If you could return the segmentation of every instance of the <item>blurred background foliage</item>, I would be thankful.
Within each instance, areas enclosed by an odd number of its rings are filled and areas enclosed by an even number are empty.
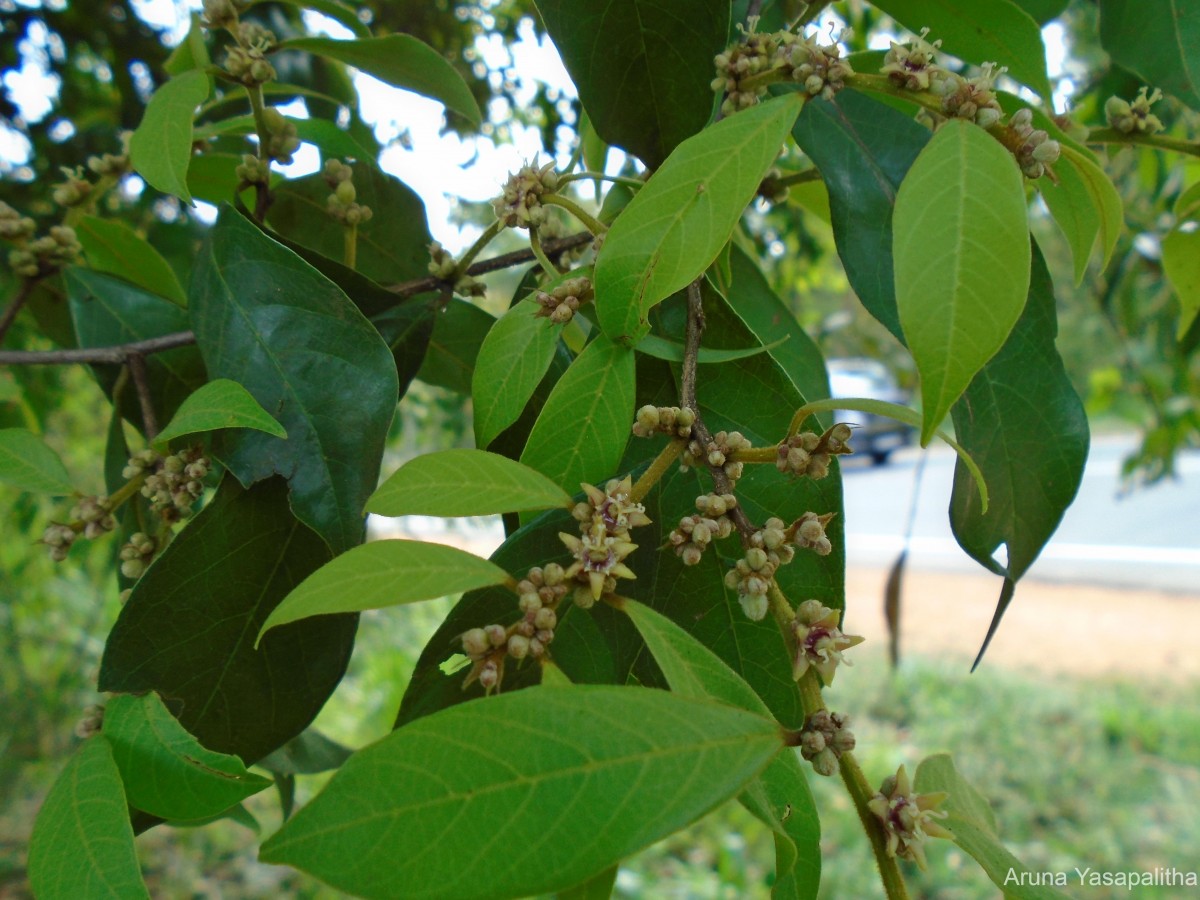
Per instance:
[[[839,692],[858,691],[846,705],[873,711],[857,727],[872,779],[894,769],[906,746],[955,746],[959,768],[993,797],[1005,833],[1032,869],[1064,867],[1087,845],[1091,864],[1116,869],[1140,847],[1142,868],[1194,858],[1199,841],[1200,720],[1188,695],[1147,687],[1059,685],[989,672],[964,680],[961,671],[918,660],[890,677],[881,658],[873,657]],[[1060,320],[1059,349],[1098,429],[1134,427],[1142,434],[1141,448],[1124,464],[1131,484],[1172,476],[1175,454],[1196,444],[1200,425],[1200,320],[1177,342],[1178,307],[1162,276],[1159,245],[1178,194],[1200,179],[1200,166],[1146,147],[1109,152],[1105,165],[1124,198],[1128,228],[1109,266],[1092,263],[1079,287],[1072,285],[1069,248],[1048,215],[1035,207],[1033,229],[1055,275]],[[24,848],[36,806],[76,741],[72,726],[97,696],[93,687],[104,635],[119,609],[112,546],[85,542],[57,567],[32,545],[60,509],[0,486],[0,896],[23,897]],[[172,49],[135,0],[0,0],[0,198],[47,226],[54,214],[49,187],[89,155],[115,152],[165,75]],[[375,34],[414,33],[459,67],[488,116],[484,136],[504,143],[515,123],[537,127],[548,152],[574,143],[579,107],[539,80],[530,102],[513,63],[490,67],[484,62],[489,42],[512,43],[522,28],[542,33],[530,0],[398,2],[371,0],[356,5]],[[757,206],[749,228],[776,288],[829,357],[868,356],[885,360],[909,387],[916,376],[899,345],[854,299],[836,255],[820,186],[800,185],[788,204]],[[622,870],[620,896],[765,897],[773,862],[769,836],[732,807],[651,850]],[[155,829],[143,837],[152,895],[178,897],[337,896],[302,875],[259,865],[236,823],[200,830]],[[318,720],[318,728],[351,747],[386,734],[416,654],[449,607],[432,604],[365,617],[351,671]],[[100,490],[107,402],[84,368],[27,368],[0,371],[0,427],[22,426],[47,436],[79,483]],[[1140,82],[1107,61],[1097,42],[1095,4],[1073,0],[1059,19],[1075,117],[1098,125],[1105,97],[1135,95]],[[207,225],[195,212],[150,190],[109,192],[101,212],[136,227],[184,277]],[[391,464],[426,449],[469,444],[469,413],[456,394],[419,381],[406,397],[392,434]],[[826,897],[869,896],[875,882],[850,808],[826,822]],[[280,71],[281,80],[328,94],[338,106],[309,98],[310,113],[332,117],[373,150],[383,148],[358,114],[356,89],[343,72],[314,60]],[[953,852],[932,854],[933,871],[916,882],[927,897],[991,897],[994,889]],[[855,0],[832,4],[854,31],[846,40],[857,51],[893,23]],[[285,36],[301,31],[301,7],[292,2],[260,2],[244,15]],[[51,279],[30,306],[44,332],[63,327],[61,291]],[[42,109],[18,103],[15,84],[39,71],[47,92]],[[1169,99],[1155,109],[1170,129],[1199,130],[1197,117]],[[33,349],[51,345],[19,318],[5,344]],[[276,799],[264,793],[247,805],[269,831],[280,819]],[[461,221],[482,221],[488,209],[461,203],[453,211]],[[491,282],[502,309],[520,275]],[[241,153],[243,141],[221,136],[212,149]],[[298,800],[314,794],[322,778],[301,779]],[[1068,804],[1038,793],[1051,783]],[[0,274],[0,298],[12,293],[11,279]],[[773,14],[786,15],[800,4],[779,2]],[[807,165],[795,150],[784,169]]]

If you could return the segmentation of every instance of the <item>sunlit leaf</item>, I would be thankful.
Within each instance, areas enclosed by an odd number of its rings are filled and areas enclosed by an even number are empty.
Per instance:
[[[89,265],[96,270],[113,274],[186,307],[186,295],[174,271],[158,251],[124,222],[116,219],[104,219],[94,216],[84,216],[74,225],[76,234],[85,252]]]
[[[1119,194],[1109,178],[1097,164],[1072,148],[1064,146],[1055,169],[1058,185],[1045,178],[1039,179],[1038,184],[1044,200],[1068,241],[1074,263],[1076,284],[1081,282],[1092,252],[1098,239],[1102,265],[1108,263],[1123,227],[1123,205]]]
[[[217,379],[204,385],[186,399],[167,426],[155,438],[155,446],[165,446],[172,440],[181,436],[227,428],[250,428],[286,439],[286,430],[264,410],[247,390],[236,382],[226,379]]]
[[[193,133],[193,119],[196,109],[207,97],[211,88],[209,77],[204,70],[191,69],[172,78],[160,86],[151,97],[141,122],[130,138],[130,157],[132,167],[153,187],[165,193],[172,194],[190,204],[191,196],[187,184],[187,173],[192,153]]]

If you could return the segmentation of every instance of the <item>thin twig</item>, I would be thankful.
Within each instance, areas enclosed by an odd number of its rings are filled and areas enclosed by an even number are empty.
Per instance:
[[[133,352],[128,354],[127,366],[137,394],[143,421],[143,430],[147,441],[152,441],[158,434],[158,424],[152,401],[146,367],[145,357],[141,353]]]
[[[131,343],[106,347],[37,351],[0,351],[0,365],[70,364],[75,363],[104,364],[126,364],[133,354],[144,356],[195,343],[195,336],[193,331],[183,331]]]
[[[23,278],[11,302],[0,318],[0,343],[1,345],[7,332],[31,294],[36,283],[36,278]]]

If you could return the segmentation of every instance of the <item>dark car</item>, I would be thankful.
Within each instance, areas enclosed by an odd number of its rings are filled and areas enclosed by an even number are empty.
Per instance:
[[[905,405],[909,402],[909,395],[899,388],[890,371],[878,361],[864,358],[829,359],[828,365],[832,398],[867,398]],[[869,456],[876,465],[885,464],[891,452],[912,442],[913,428],[903,423],[870,413],[848,410],[837,410],[834,414],[835,420],[855,426],[851,444],[856,452]]]

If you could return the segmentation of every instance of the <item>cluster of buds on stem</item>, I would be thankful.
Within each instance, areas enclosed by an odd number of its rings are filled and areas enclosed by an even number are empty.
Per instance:
[[[824,556],[829,555],[832,550],[832,545],[825,532],[825,528],[832,519],[836,513],[829,513],[822,515],[809,511],[794,523],[790,530],[792,541],[797,548],[812,549],[817,555]]]
[[[1008,70],[1003,67],[997,67],[995,63],[985,63],[980,74],[971,78],[966,78],[954,73],[946,73],[944,77],[932,79],[930,91],[940,97],[942,110],[946,116],[971,121],[983,128],[989,128],[998,123],[1004,113],[993,90],[996,79]]]
[[[78,166],[74,168],[63,167],[59,168],[65,179],[52,187],[52,199],[55,204],[66,209],[73,208],[84,204],[90,197],[94,186],[84,175],[82,167]]]
[[[86,161],[87,168],[94,174],[102,178],[109,178],[118,179],[130,171],[130,163],[128,147],[132,132],[125,131],[121,134],[122,152],[118,154],[111,154],[107,153],[89,156]]]
[[[849,660],[842,660],[844,651],[862,642],[864,637],[844,634],[839,627],[840,613],[836,610],[828,607],[817,600],[807,600],[798,607],[791,625],[795,646],[795,654],[793,664],[793,677],[798,680],[807,672],[810,666],[817,671],[825,685],[831,685],[838,663],[844,661],[849,665]]]
[[[774,205],[786,202],[789,197],[789,187],[782,180],[785,174],[779,167],[771,167],[761,182],[756,194]]]
[[[853,750],[856,743],[854,735],[848,730],[849,716],[831,712],[827,710],[820,710],[808,717],[801,732],[799,745],[803,758],[810,761],[817,773],[826,776],[831,776],[837,771],[838,761],[843,753]]]
[[[649,437],[655,434],[664,434],[673,438],[690,438],[695,418],[694,410],[684,407],[658,407],[647,405],[638,410],[632,428],[632,433],[639,437]]]
[[[727,116],[758,103],[767,92],[766,83],[743,85],[744,81],[775,67],[774,57],[778,47],[777,34],[750,32],[744,34],[742,40],[714,58],[717,75],[711,83],[712,90],[726,94],[721,109],[722,114]]]
[[[73,229],[67,226],[58,225],[50,228],[47,235],[30,240],[17,239],[19,246],[8,254],[8,263],[15,275],[32,278],[50,274],[74,262],[82,252],[82,248]],[[18,218],[14,231],[26,231],[26,220]]]
[[[695,466],[706,466],[722,470],[732,483],[737,481],[742,475],[744,463],[733,458],[738,451],[750,449],[752,445],[750,441],[738,431],[729,432],[721,431],[714,435],[710,441],[702,445],[699,440],[691,439],[682,454],[681,468],[685,470]]]
[[[353,170],[351,166],[330,158],[324,165],[323,176],[331,192],[327,199],[327,211],[330,216],[348,226],[356,226],[370,220],[373,214],[370,208],[356,202],[356,190],[352,182]]]
[[[769,608],[768,594],[771,581],[779,567],[793,561],[794,549],[788,544],[784,522],[777,518],[769,518],[763,527],[752,534],[745,554],[725,576],[726,586],[737,591],[739,602],[748,618],[757,622],[764,618]]]
[[[623,562],[638,546],[631,541],[630,528],[649,524],[651,520],[645,514],[644,506],[631,499],[632,486],[630,476],[610,480],[603,491],[592,485],[582,484],[587,499],[574,507],[572,514],[579,523],[580,537],[563,532],[559,537],[576,559],[565,571],[565,579],[577,582],[573,602],[582,608],[589,608],[604,595],[615,592],[617,578],[633,579],[637,575]]]
[[[120,569],[122,574],[127,578],[134,579],[140,578],[148,567],[157,550],[157,543],[154,538],[138,531],[130,536],[129,540],[120,550],[119,557],[122,561]]]
[[[820,435],[813,432],[804,432],[793,435],[778,445],[776,464],[779,471],[799,476],[807,476],[817,481],[828,476],[831,458],[836,455],[846,455],[854,452],[848,442],[852,433],[850,426],[844,423],[836,423]]]
[[[547,214],[541,203],[541,196],[555,192],[559,184],[558,176],[554,169],[554,163],[550,162],[540,168],[534,164],[527,164],[509,177],[505,184],[501,195],[492,201],[495,214],[505,227],[516,228],[536,228],[546,221]]]
[[[548,318],[556,324],[565,324],[571,321],[579,307],[595,298],[592,280],[582,276],[565,280],[549,291],[538,291],[534,299],[540,308],[534,313],[536,317]]]
[[[889,855],[914,861],[922,870],[928,868],[923,845],[928,838],[952,838],[952,833],[935,820],[948,816],[947,812],[936,809],[949,795],[945,792],[918,795],[914,793],[903,764],[894,776],[886,777],[880,789],[867,804],[868,809],[880,822],[887,837],[887,851]]]
[[[891,82],[904,89],[915,92],[930,90],[933,83],[946,79],[950,73],[936,62],[937,52],[941,45],[941,40],[930,42],[926,40],[930,30],[924,27],[918,36],[906,44],[891,42],[891,46],[885,57],[880,73],[887,76]]]
[[[152,511],[159,514],[166,522],[171,523],[190,516],[195,502],[203,493],[203,481],[210,469],[210,463],[199,448],[190,448],[162,457],[150,450],[140,451],[132,457],[123,472],[124,477],[131,478],[146,474],[140,493],[150,501]]]
[[[726,514],[737,506],[736,495],[711,493],[697,497],[695,503],[699,514],[682,517],[677,527],[670,532],[669,541],[685,565],[695,565],[699,563],[705,550],[714,539],[724,539],[732,533],[734,525]]]
[[[237,8],[233,0],[203,0],[201,21],[204,26],[211,30],[228,29],[232,31],[237,24],[238,20]]]
[[[269,107],[262,112],[263,123],[268,133],[259,137],[265,144],[266,155],[271,160],[276,160],[284,164],[291,164],[292,154],[299,148],[301,141],[298,136],[297,127],[275,108]]]
[[[454,292],[465,297],[486,295],[486,284],[465,273],[457,277],[458,265],[453,256],[438,242],[434,241],[427,246],[431,257],[428,269],[431,275],[451,285]],[[370,210],[363,207],[369,215]]]
[[[60,524],[51,524],[44,531],[41,541],[48,549],[50,558],[57,563],[66,559],[70,548],[78,536],[77,532],[69,526]]]
[[[70,512],[70,516],[73,521],[82,524],[82,532],[84,537],[91,540],[97,539],[111,531],[116,527],[116,521],[112,514],[112,509],[107,496],[85,496],[80,499]]]
[[[806,94],[830,99],[845,86],[845,79],[854,73],[848,61],[840,58],[840,50],[836,42],[825,45],[817,43],[816,34],[805,37],[787,31],[779,32],[779,45],[773,57],[774,64],[789,70],[791,80],[802,85]]]
[[[239,180],[248,185],[261,185],[265,186],[269,184],[270,170],[269,163],[253,154],[243,154],[242,161],[235,169],[235,173]]]
[[[266,55],[277,42],[274,33],[254,23],[247,22],[237,25],[235,33],[239,42],[228,49],[225,61],[225,70],[233,77],[249,88],[272,81],[276,78],[276,71]]]
[[[1032,112],[1028,109],[1021,109],[1010,118],[1009,127],[1022,142],[1014,153],[1023,173],[1029,178],[1034,179],[1041,177],[1049,166],[1058,160],[1061,150],[1059,142],[1051,139],[1046,131],[1032,128]]]
[[[1104,109],[1109,125],[1116,130],[1126,134],[1154,134],[1163,130],[1164,126],[1161,120],[1150,111],[1153,104],[1162,98],[1162,92],[1156,87],[1151,93],[1148,87],[1142,87],[1137,97],[1131,102],[1113,95],[1106,101]]]
[[[5,202],[0,201],[0,239],[11,241],[22,242],[33,236],[36,230],[36,222],[31,218],[22,216],[18,211]]]

